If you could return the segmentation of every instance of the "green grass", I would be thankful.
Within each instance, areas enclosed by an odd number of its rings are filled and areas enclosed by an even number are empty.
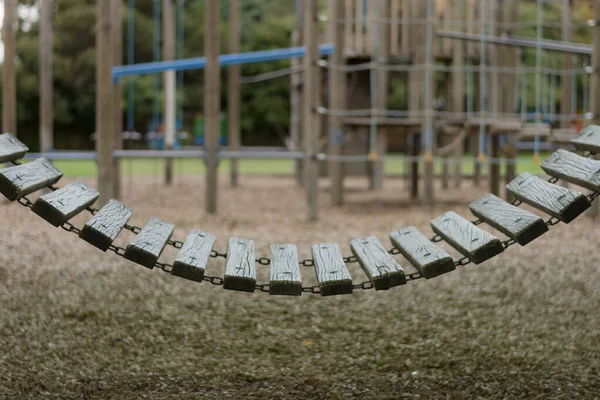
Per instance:
[[[251,175],[288,175],[293,173],[293,160],[253,159],[239,161],[240,173]],[[122,173],[129,175],[150,176],[162,174],[164,160],[138,159],[122,160]],[[66,176],[77,177],[91,177],[97,175],[97,167],[95,162],[91,160],[56,160],[55,164]],[[194,159],[180,159],[175,161],[175,174],[203,174],[205,169],[203,161]],[[517,172],[523,172],[540,173],[541,169],[530,154],[518,156],[517,165]],[[402,158],[385,160],[384,170],[386,174],[392,175],[405,173],[408,167]],[[473,173],[473,157],[467,156],[462,159],[463,173]],[[219,167],[220,173],[229,173],[231,164],[229,160],[222,160]],[[436,163],[436,172],[440,173],[442,168],[440,163]],[[542,154],[541,159],[545,158],[548,154]]]

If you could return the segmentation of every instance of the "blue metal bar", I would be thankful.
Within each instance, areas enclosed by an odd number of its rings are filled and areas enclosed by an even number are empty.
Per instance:
[[[129,66],[117,66],[113,67],[112,71],[113,81],[118,81],[120,77],[124,76],[160,73],[169,70],[181,71],[195,69],[204,69],[206,62],[206,57],[193,58],[178,60],[160,61],[148,63],[142,63]],[[219,65],[223,67],[231,65],[237,65],[304,57],[305,53],[304,47],[287,48],[241,53],[225,54],[218,56]],[[328,56],[333,54],[334,47],[333,44],[323,44],[319,46],[319,51],[322,56]]]
[[[135,5],[134,7],[135,0],[129,0],[128,5],[128,55],[127,59],[130,66],[134,63],[134,23]],[[128,80],[128,99],[127,128],[130,132],[134,130],[134,83],[133,77]]]

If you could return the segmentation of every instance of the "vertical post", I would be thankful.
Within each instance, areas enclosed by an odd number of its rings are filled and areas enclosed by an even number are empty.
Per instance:
[[[4,0],[4,17],[2,31],[2,38],[4,45],[4,61],[2,67],[2,128],[3,132],[9,132],[14,135],[17,136],[16,95],[16,74],[15,67],[16,45],[16,16],[17,0]]]
[[[560,82],[561,87],[560,112],[564,116],[571,113],[571,89],[572,85],[570,73],[572,68],[572,55],[568,53],[562,53],[563,63],[562,67],[563,73]],[[571,0],[561,0],[561,4],[562,8],[561,13],[561,39],[564,41],[571,41]],[[563,128],[569,128],[571,123],[571,119],[567,120],[566,118],[560,120],[560,126]]]
[[[290,101],[291,114],[290,117],[290,150],[299,150],[302,146],[302,123],[303,87],[302,80],[303,74],[300,72],[294,72],[291,76]],[[296,0],[296,27],[292,34],[291,42],[294,47],[302,45],[302,25],[303,17],[302,0]],[[294,174],[298,185],[302,185],[304,180],[303,167],[303,160],[294,160]],[[292,69],[299,69],[302,65],[302,60],[299,58],[292,58],[291,63]]]
[[[173,70],[169,70],[164,73],[164,88],[165,92],[164,109],[165,122],[164,127],[165,149],[172,150],[174,146],[176,133],[176,72]],[[175,16],[173,0],[163,0],[163,60],[173,60],[175,55]],[[171,185],[173,177],[173,159],[168,157],[165,161],[165,185]]]
[[[595,124],[600,124],[600,93],[597,89],[600,84],[600,0],[594,0],[594,19],[596,23],[594,24],[592,34],[592,45],[593,47],[591,63],[592,69],[591,83],[588,88],[584,88],[584,90],[590,90],[590,111],[592,115],[592,120],[588,122]],[[600,200],[596,200],[586,214],[589,216],[595,217],[600,214]]]
[[[111,33],[114,58],[111,65],[119,65],[123,64],[122,31],[123,5],[122,0],[112,0],[112,14],[113,28]],[[113,140],[111,150],[119,150],[123,149],[123,128],[122,97],[121,86],[120,81],[114,84],[113,91],[113,115],[114,119]],[[115,199],[120,199],[120,159],[116,158],[112,158],[112,171],[113,195]]]
[[[204,44],[206,63],[204,70],[204,104],[205,126],[205,148],[207,153],[206,160],[206,190],[205,209],[207,213],[216,214],[217,210],[217,200],[218,180],[217,169],[218,165],[217,154],[219,139],[220,90],[220,67],[218,63],[218,58],[220,46],[220,34],[219,30],[220,16],[220,0],[212,0],[204,2],[204,25],[205,29]]]
[[[408,73],[408,103],[409,117],[414,118],[418,118],[417,114],[421,107],[422,102],[421,83],[421,74],[418,68],[423,60],[423,54],[422,47],[423,43],[422,34],[422,24],[416,24],[413,22],[406,22],[409,26],[410,36],[410,52],[413,56],[411,68]],[[418,192],[419,162],[414,159],[410,162],[411,198],[418,198]],[[409,21],[419,20],[423,19],[421,1],[415,0],[410,0],[409,5],[410,5],[408,17]],[[411,149],[413,153],[412,156],[417,156],[420,154],[415,151],[420,151],[420,147],[418,143],[419,137],[415,132],[411,132],[412,136]]]
[[[427,0],[427,14],[425,54],[425,91],[424,95],[425,109],[423,124],[423,129],[422,142],[424,149],[424,195],[423,200],[425,204],[432,204],[434,200],[433,148],[436,142],[433,126],[434,111],[433,110],[433,100],[435,85],[435,76],[433,68],[433,30],[435,5],[433,0]]]
[[[112,62],[114,54],[112,47],[113,44],[111,34],[113,26],[111,15],[111,1],[97,0],[96,59],[96,148],[98,160],[98,180],[97,184],[100,194],[99,203],[104,206],[113,196],[112,146],[112,134],[114,127],[113,108],[113,84],[111,74]]]
[[[303,0],[303,40],[306,50],[304,58],[303,111],[304,167],[304,179],[307,205],[306,216],[307,221],[317,220],[318,215],[317,193],[318,187],[318,163],[316,159],[320,125],[316,113],[316,105],[317,67],[318,49],[317,0]]]
[[[493,118],[497,117],[500,106],[501,97],[500,90],[500,83],[499,74],[496,69],[500,63],[500,56],[499,58],[500,45],[494,44],[490,44],[488,47],[489,58],[488,59],[488,65],[495,69],[490,72],[490,90],[487,95],[490,96],[489,107]],[[489,17],[489,30],[488,34],[491,36],[499,36],[499,21],[501,24],[501,19],[502,13],[498,11],[498,4],[496,0],[488,0],[490,4],[488,5]]]
[[[52,17],[53,0],[41,1],[40,8],[40,63],[39,67],[40,85],[40,129],[39,133],[40,143],[40,151],[44,153],[53,150],[53,86],[52,82],[53,78],[53,40]]]
[[[240,149],[241,142],[240,123],[240,112],[241,90],[240,85],[241,69],[241,65],[233,65],[228,67],[228,132],[229,146],[231,150],[236,151]],[[229,20],[229,32],[228,41],[229,53],[239,53],[241,49],[240,42],[240,0],[229,0],[229,10],[228,14]],[[238,186],[238,159],[231,159],[230,182],[231,186]]]
[[[373,14],[371,23],[372,27],[371,31],[372,37],[368,39],[373,43],[371,48],[374,53],[376,64],[376,69],[370,71],[373,79],[371,79],[371,95],[373,99],[372,103],[375,109],[380,110],[388,109],[388,91],[389,73],[384,67],[388,61],[390,54],[390,24],[385,20],[389,14],[390,10],[390,4],[389,0],[377,0],[373,5]],[[383,186],[384,172],[383,158],[387,152],[387,134],[386,129],[377,126],[377,120],[380,114],[376,113],[372,115],[371,132],[371,137],[376,140],[374,144],[372,139],[371,142],[370,155],[372,159],[371,189],[379,189]]]
[[[465,63],[465,41],[452,41],[452,61],[454,69],[452,73],[452,88],[451,111],[461,113],[465,113],[465,73],[464,69]],[[459,189],[461,184],[463,143],[457,144],[457,148],[453,157],[454,161],[454,186]],[[465,0],[456,0],[455,4],[454,17],[455,21],[463,21],[465,17]],[[457,28],[461,31],[464,31],[464,26],[462,24]]]
[[[329,69],[329,108],[339,110],[347,109],[347,101],[346,97],[347,89],[347,79],[346,72],[341,67],[345,65],[344,55],[345,41],[345,26],[342,22],[345,15],[345,0],[330,0],[332,12],[329,17],[330,32],[333,34],[334,52],[331,58],[331,63],[334,67]],[[334,156],[340,156],[343,152],[344,137],[343,126],[343,118],[338,115],[331,115],[328,117],[329,123],[329,149],[328,153]],[[341,205],[343,202],[343,184],[344,176],[343,165],[341,161],[333,159],[329,164],[331,184],[332,205]]]

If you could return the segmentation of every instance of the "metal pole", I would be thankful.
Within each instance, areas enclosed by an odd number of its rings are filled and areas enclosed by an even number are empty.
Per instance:
[[[134,64],[134,40],[135,28],[134,24],[135,8],[135,0],[128,0],[128,46],[127,53],[128,51],[127,61],[129,65]],[[134,77],[130,77],[128,81],[128,105],[127,128],[128,131],[133,132],[134,130]]]
[[[541,83],[541,71],[542,55],[541,51],[542,29],[542,25],[543,20],[542,16],[543,6],[543,0],[537,0],[537,16],[536,39],[537,46],[536,47],[536,63],[535,84],[536,98],[535,125],[534,148],[534,162],[540,162],[539,150],[540,144],[541,119],[542,119],[540,111],[541,101],[541,89],[542,91]]]
[[[600,124],[600,93],[597,89],[600,85],[600,4],[600,0],[594,0],[594,18],[596,22],[592,30],[592,37],[593,49],[591,64],[592,64],[591,85],[583,88],[586,93],[590,89],[591,99],[590,110],[592,119],[588,122],[595,124]],[[594,217],[600,214],[600,201],[596,200],[586,215]]]
[[[121,65],[123,61],[122,50],[122,29],[123,5],[122,0],[111,0],[112,15],[111,17],[113,26],[111,33],[112,46],[113,56],[112,65]],[[112,150],[119,150],[123,149],[123,133],[122,98],[121,84],[118,82],[113,84],[113,100],[112,102],[114,122],[112,132],[112,141],[111,146]],[[120,198],[120,160],[112,158],[112,172],[113,196],[116,200]]]
[[[204,25],[205,29],[204,42],[206,65],[204,72],[204,104],[205,126],[205,148],[207,152],[206,165],[205,209],[207,213],[216,214],[217,210],[218,170],[217,149],[218,151],[219,137],[220,97],[220,67],[218,63],[218,58],[220,47],[220,34],[219,30],[220,20],[220,0],[213,0],[204,2]]]
[[[165,121],[164,126],[165,149],[169,150],[173,149],[175,143],[176,127],[176,111],[177,107],[176,92],[176,72],[173,70],[169,70],[164,73],[164,117]],[[166,61],[174,59],[175,51],[175,16],[173,4],[173,0],[163,0],[163,59]],[[165,160],[165,185],[171,185],[173,178],[173,161],[170,157]]]
[[[52,16],[53,0],[41,1],[40,24],[40,64],[39,68],[40,84],[40,152],[50,152],[53,148],[53,87],[52,83],[53,75],[53,53],[52,49],[53,41]]]
[[[241,76],[241,65],[233,65],[228,67],[228,131],[229,145],[232,150],[238,150],[241,145],[240,119],[241,115],[240,109],[241,97],[241,86],[240,82]],[[229,24],[228,49],[230,53],[238,53],[241,49],[240,24],[241,0],[229,0],[229,14],[228,12]],[[234,187],[238,186],[238,177],[239,173],[237,160],[231,160],[230,168],[230,184]]]

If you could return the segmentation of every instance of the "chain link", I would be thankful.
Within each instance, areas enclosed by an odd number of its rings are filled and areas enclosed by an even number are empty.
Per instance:
[[[456,266],[463,266],[467,265],[472,261],[466,256],[465,256],[460,259],[455,261],[454,264]]]
[[[28,208],[32,208],[33,204],[26,196],[20,198],[16,201],[22,205]]]
[[[175,248],[180,249],[183,247],[184,242],[177,240],[168,240],[167,243]]]
[[[79,235],[81,231],[81,230],[68,221],[61,224],[61,228],[69,232],[75,233],[75,234]]]
[[[224,281],[225,280],[221,277],[215,276],[206,276],[206,274],[203,278],[203,280],[208,282],[214,285],[221,286],[223,285]]]
[[[312,286],[302,287],[302,292],[307,293],[320,294],[320,289],[318,285],[314,285],[316,286]]]
[[[270,291],[270,285],[268,284],[256,284],[255,287],[256,290],[263,292],[269,293]]]
[[[546,221],[546,225],[548,226],[552,226],[557,224],[561,221],[559,219],[555,217],[552,217]]]
[[[374,288],[373,284],[369,281],[364,281],[362,282],[357,284],[353,284],[353,289],[360,290],[367,290],[372,289]]]
[[[314,260],[312,259],[307,259],[300,261],[299,264],[305,267],[313,267],[314,265]]]
[[[213,258],[217,258],[221,257],[222,258],[227,258],[227,253],[221,253],[215,250],[211,250],[210,257]]]
[[[430,240],[431,242],[436,243],[442,241],[442,237],[438,234],[434,235]]]
[[[517,241],[516,240],[511,238],[511,239],[506,240],[501,243],[503,248],[504,249],[508,248],[508,247],[517,243]]]
[[[271,261],[269,258],[265,257],[262,257],[255,260],[258,264],[263,265],[265,266],[270,265]]]

